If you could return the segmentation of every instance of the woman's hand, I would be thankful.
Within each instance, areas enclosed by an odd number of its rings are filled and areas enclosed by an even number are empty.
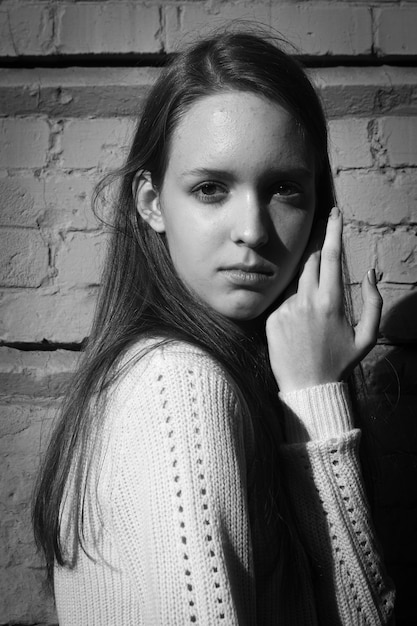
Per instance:
[[[329,216],[324,243],[321,250],[310,252],[300,275],[297,292],[284,301],[267,319],[266,330],[271,366],[281,392],[286,392],[343,379],[364,357],[376,342],[382,307],[382,299],[377,289],[374,270],[370,270],[362,281],[363,309],[361,319],[354,329],[345,317],[343,302],[343,287],[341,263],[342,229],[342,217],[338,209],[334,208]]]

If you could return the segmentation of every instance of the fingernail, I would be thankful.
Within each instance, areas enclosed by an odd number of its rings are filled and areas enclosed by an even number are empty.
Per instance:
[[[336,206],[332,208],[330,213],[329,216],[330,219],[335,219],[339,217],[340,213],[340,211],[338,207]]]
[[[367,274],[369,283],[374,286],[376,286],[377,282],[376,276],[375,269],[371,268],[373,269],[368,270]]]

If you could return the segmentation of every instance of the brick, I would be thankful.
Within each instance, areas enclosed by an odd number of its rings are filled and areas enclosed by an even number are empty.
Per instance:
[[[17,396],[55,397],[61,396],[66,390],[79,358],[80,352],[66,350],[44,351],[26,351],[5,347],[0,347],[0,387],[2,395],[11,397]]]
[[[0,340],[7,342],[40,342],[44,340],[60,343],[78,343],[88,336],[90,330],[97,294],[97,288],[75,289],[64,292],[55,291],[51,288],[35,290],[10,293],[4,291],[0,295]]]
[[[91,200],[94,187],[98,179],[90,176],[86,172],[67,174],[56,171],[44,172],[41,177],[26,172],[16,176],[0,178],[0,226],[21,226],[35,228],[39,227],[43,230],[59,232],[70,230],[89,230],[97,228],[98,222],[91,208]],[[104,209],[102,218],[107,216]]]
[[[327,3],[272,4],[262,3],[240,2],[233,4],[229,3],[208,5],[198,3],[179,6],[166,6],[165,11],[166,35],[166,48],[169,53],[188,40],[193,40],[196,33],[202,35],[236,20],[254,20],[271,26],[300,51],[305,54],[321,55],[326,54],[363,54],[371,52],[372,40],[372,25],[370,11],[364,7],[348,7]]]
[[[340,67],[316,69],[309,71],[310,76],[320,93],[324,107],[329,117],[334,117],[379,114],[391,112],[402,114],[415,114],[417,109],[417,74],[413,67],[385,67]]]
[[[0,480],[0,499],[2,511],[0,533],[0,614],[3,620],[14,623],[47,621],[55,619],[52,599],[47,597],[43,588],[44,575],[39,558],[36,553],[30,519],[30,507],[33,488],[39,465],[41,455],[45,449],[49,436],[51,424],[56,413],[56,405],[49,403],[36,403],[32,400],[25,402],[14,402],[0,405],[0,448],[2,459],[2,470]]]
[[[65,238],[56,255],[55,265],[57,272],[57,281],[60,286],[88,286],[100,284],[101,272],[106,251],[107,235],[102,233],[93,234],[73,233],[69,233]]]
[[[30,486],[22,480],[22,473],[26,473],[29,477],[35,477],[37,470],[36,460],[38,461],[47,444],[54,411],[45,404],[34,405],[33,398],[31,403],[25,403],[6,405],[0,405],[1,415],[1,425],[0,452],[10,463],[8,467],[10,475],[15,479],[15,486],[9,481],[3,480],[3,473],[1,484],[1,499],[4,503],[9,496],[11,508],[27,503],[27,499],[30,495]]]
[[[400,172],[391,171],[383,172],[374,171],[363,172],[359,171],[340,172],[335,179],[338,202],[342,209],[346,220],[355,220],[364,221],[370,224],[398,224],[417,221],[417,172],[412,170]]]
[[[330,3],[315,3],[305,2],[297,5],[272,3],[271,8],[271,25],[303,53],[311,55],[357,55],[370,53],[372,48],[372,23],[370,10],[366,7]]]
[[[159,68],[72,68],[0,69],[0,115],[11,115],[44,114],[54,117],[84,117],[92,114],[96,117],[137,116],[145,98],[160,72]],[[417,74],[413,67],[343,67],[308,69],[309,74],[319,91],[329,116],[335,118],[373,115],[382,113],[417,114]]]
[[[98,53],[156,53],[161,50],[159,10],[158,6],[150,6],[128,2],[87,2],[83,3],[60,3],[57,39],[57,48],[61,54]]]
[[[387,282],[408,283],[410,284],[417,283],[417,233],[410,231],[394,231],[384,233],[378,240],[377,244],[378,250],[378,269],[382,276],[382,281]]]
[[[336,169],[351,168],[364,168],[372,166],[372,156],[368,136],[368,119],[361,119],[350,118],[346,119],[331,120],[329,123],[329,145],[332,167]]]
[[[381,135],[386,147],[388,156],[389,164],[394,167],[403,166],[410,166],[417,165],[417,117],[394,117],[384,118],[378,121]]]
[[[52,594],[48,594],[45,588],[45,574],[38,561],[36,568],[31,567],[11,566],[0,570],[0,614],[7,624],[29,624],[57,626],[57,617],[55,612]]]
[[[95,117],[128,116],[137,116],[151,87],[160,72],[159,68],[100,67],[90,68],[71,67],[69,68],[0,69],[0,115],[22,115],[30,113],[42,113],[55,117],[84,117],[93,113]]]
[[[9,519],[28,509],[30,505],[34,481],[39,468],[39,461],[46,448],[49,438],[51,426],[57,410],[57,404],[34,403],[33,398],[25,402],[15,402],[0,405],[0,453],[3,459],[2,474],[0,481],[0,499],[5,514]],[[20,559],[32,562],[35,555],[32,543],[25,550],[25,555],[21,554]]]
[[[0,405],[0,454],[1,458],[0,489],[1,516],[0,535],[0,611],[1,619],[11,623],[53,623],[56,619],[52,597],[45,594],[44,573],[40,559],[36,552],[31,525],[31,503],[33,489],[41,458],[49,439],[50,429],[57,411],[57,405],[55,401],[37,402],[32,397],[25,400],[11,401]]]
[[[132,138],[134,127],[134,121],[125,118],[123,119],[93,119],[71,120],[65,126],[62,139],[62,163],[64,168],[112,168],[120,166],[125,158]]]
[[[376,238],[370,233],[366,231],[359,231],[356,229],[345,225],[343,239],[350,280],[353,282],[361,282],[365,274],[370,268],[375,267],[376,261]]]
[[[0,10],[0,55],[13,57],[23,55],[42,55],[51,51],[53,31],[53,24],[50,16],[49,7],[44,4],[25,4],[21,1],[11,6],[4,6],[4,10]]]
[[[264,24],[270,24],[270,9],[266,3],[245,1],[234,3],[202,3],[198,2],[194,3],[168,6],[164,7],[165,17],[165,51],[170,52],[176,51],[191,42],[195,41],[197,37],[202,37],[209,34],[217,28],[222,28],[228,23],[232,23],[236,20],[255,20]]]
[[[48,249],[41,237],[39,232],[27,229],[14,229],[6,228],[0,230],[0,283],[2,286],[17,287],[39,287],[48,275]]]
[[[33,228],[37,226],[37,221],[42,214],[43,208],[43,193],[44,185],[40,179],[32,176],[28,177],[10,177],[0,178],[0,226],[24,226]]]
[[[85,172],[67,174],[59,172],[48,172],[42,180],[44,189],[43,204],[44,210],[38,222],[41,228],[62,232],[69,230],[88,230],[97,229],[98,221],[92,210],[91,203],[93,191],[99,177],[89,175]],[[102,217],[107,217],[104,211]]]
[[[411,55],[417,53],[417,40],[416,36],[417,28],[417,7],[403,5],[399,7],[388,7],[381,9],[375,11],[375,43],[378,50],[381,54],[392,55]]]
[[[49,128],[47,123],[44,119],[19,118],[11,119],[6,119],[0,120],[0,168],[34,168],[44,166],[46,162],[49,139]]]

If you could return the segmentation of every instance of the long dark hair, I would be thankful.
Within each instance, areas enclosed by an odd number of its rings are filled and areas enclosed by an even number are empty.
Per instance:
[[[115,204],[112,238],[104,273],[101,293],[92,330],[81,366],[76,374],[51,440],[37,487],[33,516],[35,536],[46,557],[48,573],[51,579],[54,561],[61,565],[75,565],[77,549],[62,545],[60,512],[70,472],[76,483],[71,510],[77,546],[84,544],[83,514],[86,480],[91,442],[100,440],[100,413],[92,408],[95,399],[101,397],[115,375],[120,358],[138,337],[149,336],[165,341],[180,339],[201,347],[221,364],[232,382],[242,409],[250,413],[254,426],[258,455],[256,490],[264,511],[271,511],[278,498],[279,482],[274,475],[274,445],[269,434],[268,415],[279,410],[276,385],[268,362],[263,318],[249,324],[238,325],[200,303],[178,278],[167,249],[165,237],[152,229],[138,215],[131,185],[139,172],[149,172],[156,187],[161,186],[169,157],[172,134],[179,120],[198,99],[217,92],[237,90],[260,95],[286,108],[297,121],[314,155],[317,175],[315,219],[326,217],[334,203],[332,179],[328,158],[326,122],[318,96],[299,64],[267,36],[240,31],[222,33],[201,41],[175,56],[163,70],[147,99],[125,165],[110,178],[120,184]],[[98,188],[96,201],[109,182],[107,178]]]

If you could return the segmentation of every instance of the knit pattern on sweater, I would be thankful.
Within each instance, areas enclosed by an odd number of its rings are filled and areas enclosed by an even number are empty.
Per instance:
[[[252,537],[257,521],[250,518],[248,507],[248,475],[254,459],[254,442],[251,421],[242,417],[232,388],[222,368],[201,350],[179,342],[160,347],[138,360],[133,357],[145,344],[141,342],[127,354],[122,372],[107,398],[104,413],[103,441],[93,459],[93,469],[87,489],[88,506],[86,511],[88,556],[80,549],[76,568],[55,568],[55,593],[60,626],[228,625],[370,625],[388,624],[393,606],[393,591],[383,569],[369,517],[357,457],[359,431],[353,430],[345,385],[331,384],[282,396],[287,441],[280,451],[299,533],[314,570],[298,589],[299,601],[283,613],[284,599],[273,572],[260,591],[255,578],[254,563],[268,558],[268,547]]]

